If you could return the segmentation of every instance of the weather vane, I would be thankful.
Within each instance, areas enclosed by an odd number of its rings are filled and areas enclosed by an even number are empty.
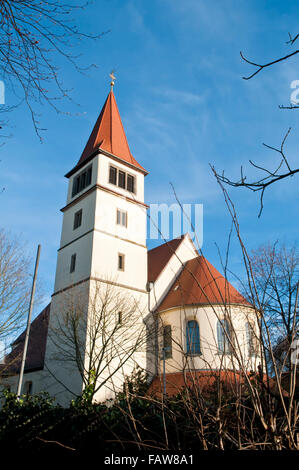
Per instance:
[[[111,79],[111,84],[110,82],[111,90],[112,90],[114,85],[114,81],[116,78],[114,75],[114,71],[113,69],[109,75]]]

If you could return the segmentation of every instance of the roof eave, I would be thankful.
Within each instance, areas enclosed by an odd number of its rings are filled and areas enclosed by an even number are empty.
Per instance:
[[[119,162],[128,166],[133,169],[142,173],[146,176],[148,173],[146,170],[122,159],[122,158],[115,155],[107,151],[100,148],[98,148],[91,154],[87,157],[80,163],[79,163],[71,170],[63,176],[67,178],[69,178],[75,173],[89,162],[96,156],[100,154],[106,155],[107,156]]]
[[[196,303],[196,302],[193,303],[187,303],[168,307],[160,310],[158,306],[158,310],[157,308],[158,313],[163,313],[167,311],[178,309],[184,307],[208,307],[206,306],[213,307],[225,306],[230,307],[232,306],[237,307],[242,307],[246,308],[255,309],[254,305],[242,303],[237,303],[232,302],[225,304],[222,302],[215,303],[215,302],[211,303],[207,302],[206,303],[200,302]]]

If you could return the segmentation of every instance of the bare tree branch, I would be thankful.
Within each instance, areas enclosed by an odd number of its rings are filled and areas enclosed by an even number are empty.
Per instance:
[[[74,47],[84,39],[98,39],[105,33],[90,34],[80,31],[70,14],[85,10],[89,3],[76,2],[72,3],[68,1],[63,3],[52,0],[45,2],[38,0],[2,0],[0,6],[0,67],[1,77],[19,99],[25,102],[29,109],[34,127],[40,138],[41,129],[39,122],[39,118],[35,110],[35,103],[47,103],[58,112],[62,112],[56,105],[57,100],[64,98],[70,99],[69,91],[65,88],[60,79],[58,67],[54,64],[54,60],[57,55],[71,63],[77,71],[82,72],[87,68],[79,67],[78,56],[73,54]]]
[[[251,160],[248,160],[252,166],[266,173],[267,175],[256,180],[248,181],[246,176],[244,176],[242,165],[240,170],[241,178],[234,181],[224,175],[224,170],[222,173],[218,173],[212,165],[211,167],[218,181],[233,187],[243,187],[255,192],[260,192],[260,210],[258,216],[260,218],[263,208],[263,200],[265,191],[269,186],[287,178],[293,176],[299,172],[299,168],[292,169],[284,151],[284,146],[287,138],[292,128],[289,128],[282,141],[280,148],[277,148],[264,143],[262,144],[267,148],[277,153],[282,157],[278,165],[274,170],[270,170],[262,166],[258,165]],[[282,167],[286,167],[286,171],[280,171]]]

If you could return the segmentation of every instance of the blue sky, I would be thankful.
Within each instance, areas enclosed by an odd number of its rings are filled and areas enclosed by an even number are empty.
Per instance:
[[[57,60],[65,86],[72,90],[71,95],[76,104],[66,101],[58,105],[67,114],[57,114],[47,106],[39,107],[41,125],[48,130],[43,133],[43,143],[36,137],[27,107],[21,105],[9,116],[11,136],[0,149],[1,185],[6,186],[0,200],[3,227],[25,240],[30,254],[34,256],[38,242],[42,245],[39,274],[47,301],[53,290],[57,250],[59,246],[62,216],[59,209],[65,205],[67,181],[63,176],[78,160],[109,90],[109,72],[116,69],[115,94],[131,150],[136,159],[149,171],[146,181],[146,203],[175,202],[170,183],[174,186],[182,203],[202,203],[204,207],[204,254],[217,268],[221,268],[217,244],[224,255],[230,227],[230,219],[220,190],[210,169],[210,164],[236,178],[241,164],[247,172],[249,159],[274,166],[278,156],[263,147],[262,142],[278,147],[289,126],[293,127],[285,148],[294,167],[298,150],[299,112],[278,110],[278,104],[289,104],[291,82],[299,78],[298,58],[264,71],[249,82],[241,78],[253,70],[240,59],[240,49],[249,58],[263,62],[289,52],[288,32],[297,33],[299,5],[292,1],[240,0],[218,0],[211,2],[200,0],[103,0],[95,2],[77,18],[82,29],[96,33],[109,30],[98,42],[83,42],[78,50],[83,65],[94,63],[98,65],[85,74],[78,73],[61,59]],[[259,196],[245,190],[231,190],[230,194],[236,206],[245,243],[249,249],[278,240],[291,244],[297,239],[298,215],[298,185],[295,178],[277,184],[266,192],[262,217],[258,218]],[[230,258],[232,271],[241,274],[240,254],[237,245],[233,243]],[[6,104],[16,99],[7,91]],[[248,168],[248,174],[255,174]]]

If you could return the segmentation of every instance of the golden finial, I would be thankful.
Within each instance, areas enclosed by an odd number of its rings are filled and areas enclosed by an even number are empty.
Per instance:
[[[111,90],[112,91],[114,85],[114,81],[116,78],[114,75],[114,71],[113,69],[109,75],[111,79],[111,84],[110,82]]]

